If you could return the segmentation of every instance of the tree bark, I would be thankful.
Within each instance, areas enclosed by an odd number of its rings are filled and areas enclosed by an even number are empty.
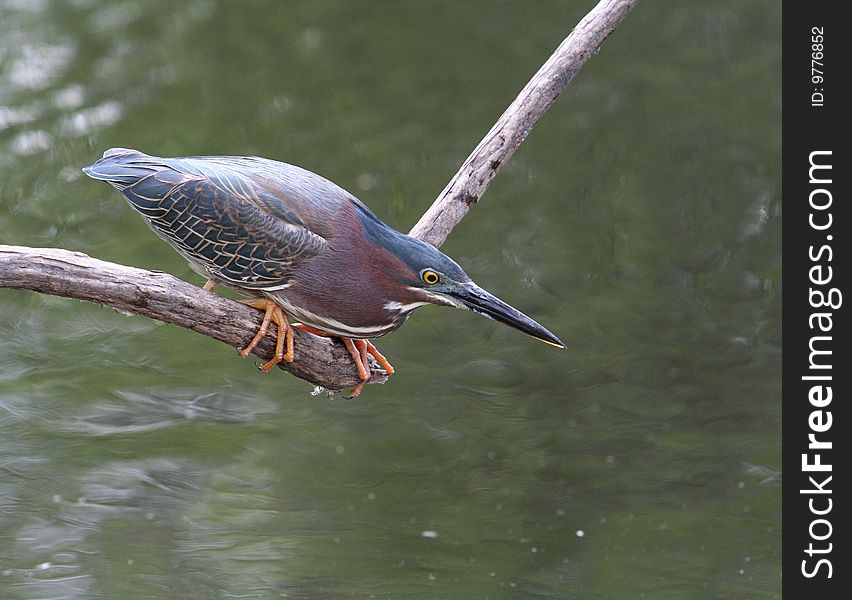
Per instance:
[[[161,272],[145,270],[102,261],[78,252],[48,248],[31,248],[0,245],[0,287],[23,289],[88,301],[184,327],[236,347],[242,347],[250,341],[261,322],[260,312],[233,300],[222,297]],[[584,18],[528,83],[472,153],[429,209],[409,234],[439,247],[473,204],[479,201],[491,181],[527,137],[532,128],[582,67],[620,23],[639,0],[602,0]],[[295,361],[278,365],[297,377],[331,390],[354,386],[360,382],[355,366],[343,344],[337,338],[323,338],[295,330]],[[275,327],[272,323],[269,333],[252,353],[266,361],[273,356]],[[387,379],[382,372],[375,369],[371,384]]]

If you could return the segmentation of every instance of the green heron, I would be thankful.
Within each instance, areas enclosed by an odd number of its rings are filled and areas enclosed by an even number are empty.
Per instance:
[[[386,335],[402,325],[414,309],[429,304],[465,308],[508,325],[553,346],[564,349],[563,343],[544,327],[475,284],[456,262],[429,244],[390,228],[359,200],[330,181],[302,168],[264,158],[223,156],[172,158],[151,157],[136,150],[116,148],[106,151],[101,159],[83,170],[88,176],[111,184],[141,214],[151,229],[184,256],[191,268],[207,279],[206,290],[220,283],[252,298],[245,303],[265,312],[262,325],[240,355],[247,356],[266,333],[270,321],[277,324],[275,357],[260,367],[265,372],[281,361],[293,361],[293,333],[287,316],[299,322],[291,324],[315,334],[341,337],[351,355],[363,382],[352,392],[355,396],[370,377],[369,354],[390,374],[395,370],[368,339]]]

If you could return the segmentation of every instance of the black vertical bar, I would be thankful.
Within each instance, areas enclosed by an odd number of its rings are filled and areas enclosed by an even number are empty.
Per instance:
[[[848,159],[850,98],[850,40],[852,30],[840,14],[844,3],[789,1],[783,4],[783,487],[783,591],[787,598],[849,598],[852,567],[851,536],[848,530],[849,495],[850,477],[848,468],[852,428],[849,421],[849,381],[851,366],[846,302],[852,302],[852,291],[848,286],[850,265],[847,240],[852,234],[848,206],[850,201],[848,180],[852,175]]]

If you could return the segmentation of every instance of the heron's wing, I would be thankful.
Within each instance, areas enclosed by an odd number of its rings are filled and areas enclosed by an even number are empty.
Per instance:
[[[128,150],[111,150],[99,161],[84,170],[89,176],[106,181],[121,191],[130,204],[147,219],[152,228],[189,260],[205,269],[212,277],[247,288],[272,290],[286,287],[293,272],[300,264],[325,250],[329,244],[327,239],[307,226],[301,214],[307,210],[305,197],[292,198],[269,178],[239,171],[232,166],[202,159],[163,159]]]

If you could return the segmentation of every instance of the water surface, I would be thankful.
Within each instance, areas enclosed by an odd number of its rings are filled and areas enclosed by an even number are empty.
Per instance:
[[[264,375],[224,345],[184,330],[82,302],[0,289],[0,598],[778,598],[780,594],[780,7],[773,1],[732,1],[642,3],[571,85],[443,247],[482,285],[540,321],[569,344],[563,353],[467,312],[428,307],[379,345],[399,371],[385,386],[370,386],[356,402],[310,395],[311,386],[280,372]],[[256,154],[308,167],[357,194],[391,225],[407,231],[516,93],[593,3],[589,2],[140,2],[3,0],[0,4],[0,243],[71,248],[105,260],[165,271],[203,283],[108,187],[85,178],[79,170],[111,146],[135,147],[154,154]]]

